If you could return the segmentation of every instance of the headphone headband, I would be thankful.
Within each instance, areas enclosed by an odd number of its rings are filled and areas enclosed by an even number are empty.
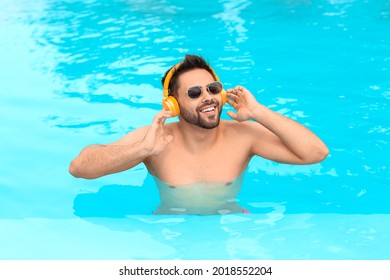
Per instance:
[[[170,69],[166,76],[163,87],[163,95],[164,97],[168,97],[169,95],[169,84],[173,75],[180,66],[182,63],[183,62],[179,62]],[[209,67],[216,81],[220,81],[214,70],[213,70],[210,65]]]
[[[176,71],[178,67],[183,63],[181,62],[179,62],[170,69],[166,76],[165,81],[164,79],[163,91],[163,95],[164,97],[168,97],[169,93],[169,84],[171,79],[173,75]]]

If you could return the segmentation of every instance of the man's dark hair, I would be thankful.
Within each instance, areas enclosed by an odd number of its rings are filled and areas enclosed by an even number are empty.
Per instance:
[[[216,79],[212,70],[206,60],[200,56],[194,55],[186,55],[184,59],[181,63],[180,65],[173,74],[171,80],[170,80],[168,88],[170,91],[169,95],[172,95],[177,98],[177,91],[179,87],[178,79],[180,75],[191,70],[196,69],[203,69],[207,71]],[[165,73],[165,74],[162,79],[162,85],[164,85],[164,82],[167,75],[171,68]]]

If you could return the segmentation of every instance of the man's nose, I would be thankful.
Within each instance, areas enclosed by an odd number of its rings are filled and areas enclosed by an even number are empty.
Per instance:
[[[213,95],[208,91],[207,86],[203,87],[202,86],[202,91],[201,98],[203,101],[208,100],[209,100],[213,99]]]

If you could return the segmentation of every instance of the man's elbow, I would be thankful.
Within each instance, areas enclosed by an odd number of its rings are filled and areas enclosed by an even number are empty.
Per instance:
[[[308,164],[312,164],[319,163],[325,160],[326,158],[329,154],[329,149],[325,146],[321,148],[320,148],[315,151],[311,153],[311,157],[306,160],[308,160]]]
[[[70,163],[69,169],[69,173],[76,178],[82,178],[80,171],[80,169],[76,159],[74,160]]]
[[[77,178],[90,179],[94,179],[99,177],[100,176],[95,176],[92,174],[90,174],[84,170],[83,169],[77,159],[74,159],[70,164],[69,168],[69,172],[73,177]]]

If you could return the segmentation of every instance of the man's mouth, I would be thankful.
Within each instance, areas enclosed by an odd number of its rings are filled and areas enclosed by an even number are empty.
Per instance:
[[[206,106],[202,108],[201,107],[200,112],[207,115],[211,115],[215,114],[216,108],[216,106]]]

